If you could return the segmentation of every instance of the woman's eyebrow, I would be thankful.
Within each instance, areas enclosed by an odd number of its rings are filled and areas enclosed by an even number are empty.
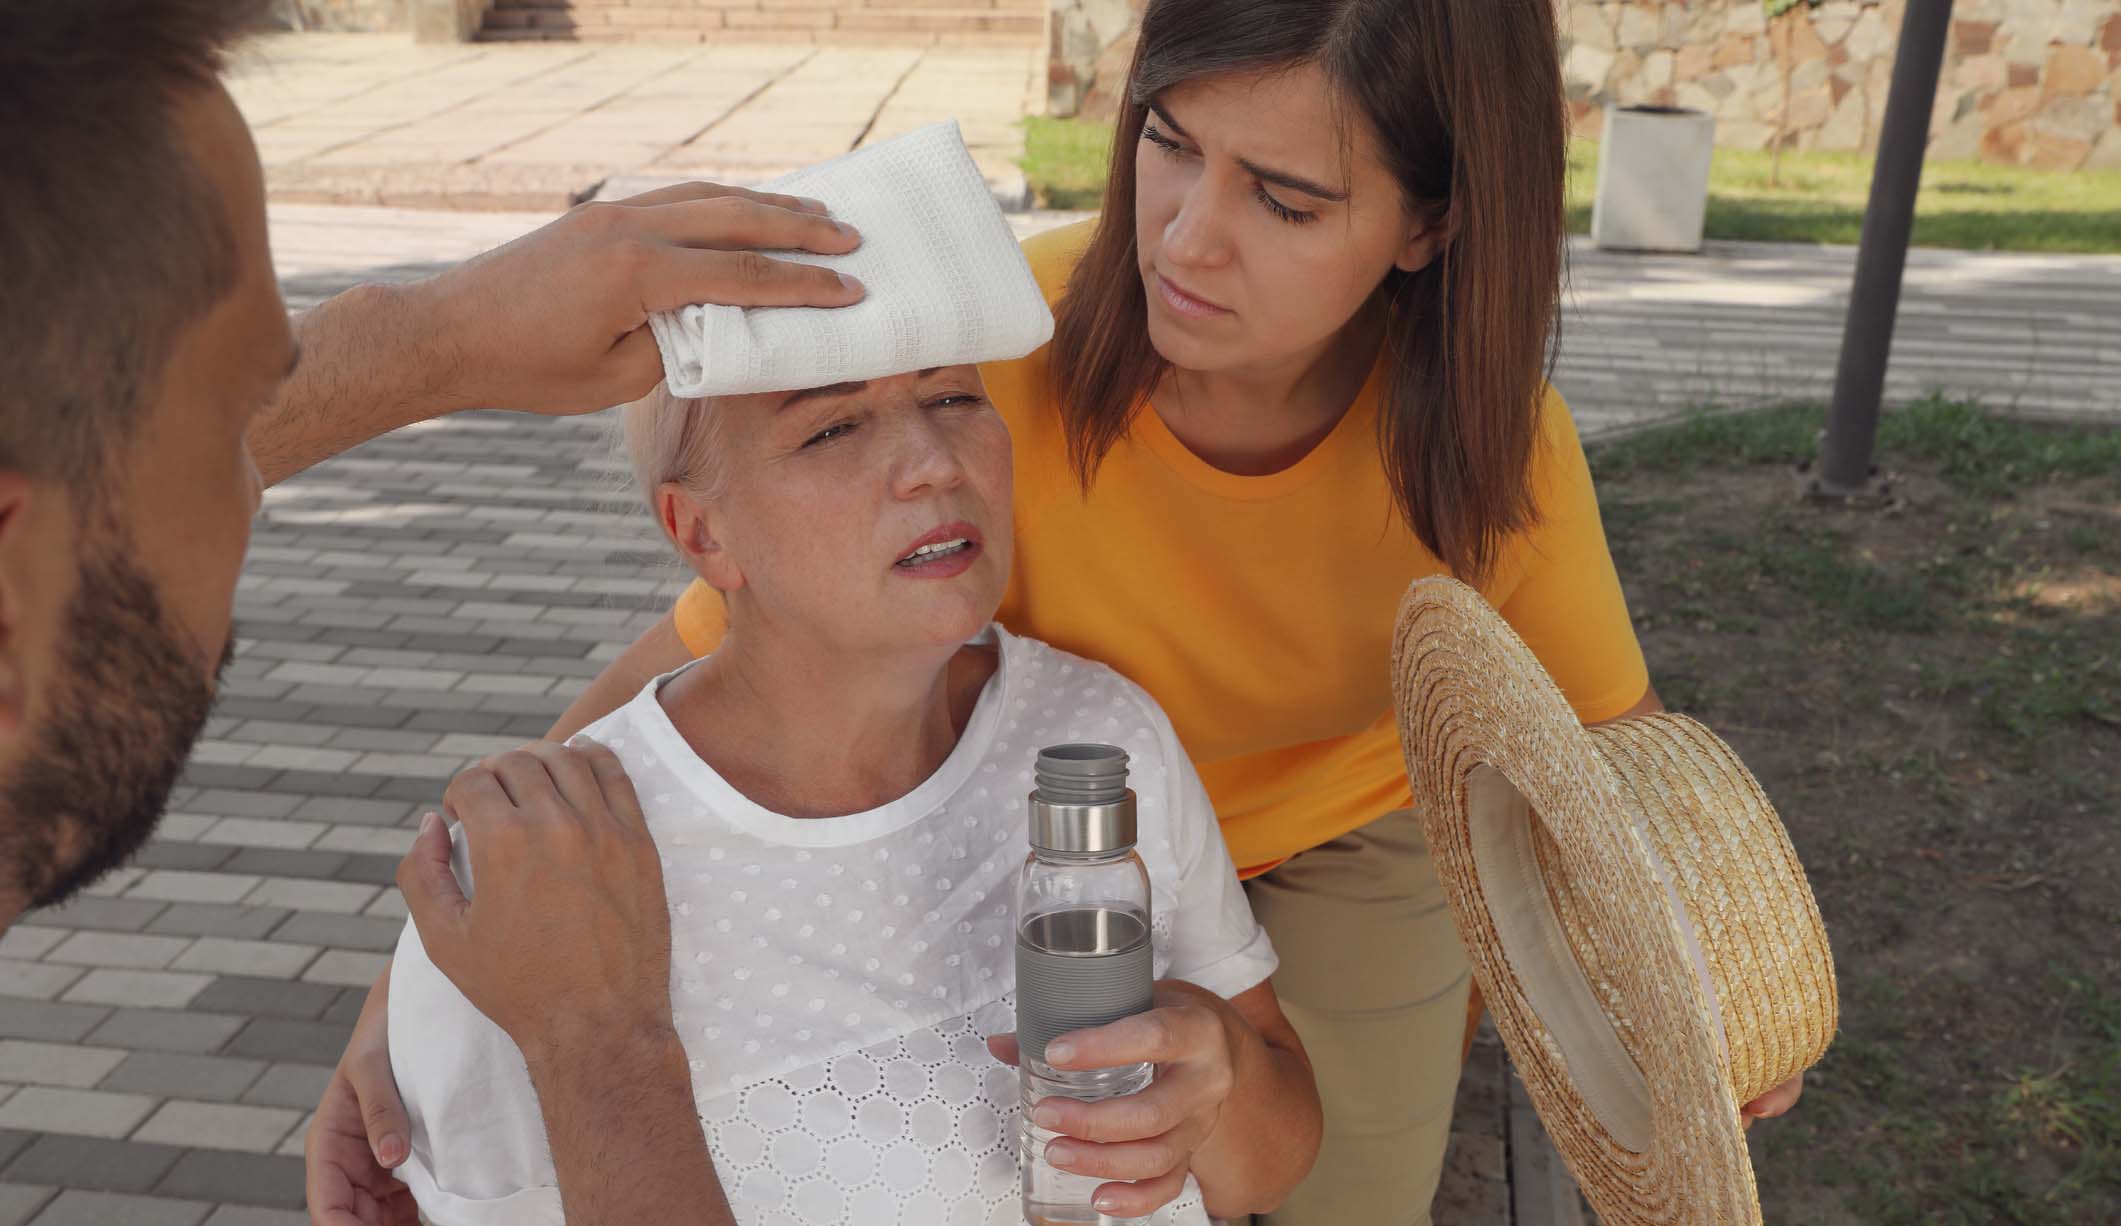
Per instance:
[[[867,381],[852,381],[795,391],[782,401],[775,412],[786,409],[806,399],[838,397],[858,393],[868,386]]]
[[[1241,157],[1237,161],[1246,171],[1262,181],[1291,189],[1333,203],[1345,202],[1349,197],[1346,191],[1333,189],[1293,173],[1274,169]],[[1191,135],[1177,122],[1160,102],[1152,100],[1146,105],[1173,133],[1184,139],[1192,140]]]

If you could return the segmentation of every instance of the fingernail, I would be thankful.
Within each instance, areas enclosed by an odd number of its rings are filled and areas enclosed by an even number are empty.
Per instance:
[[[1061,1114],[1057,1108],[1043,1104],[1033,1109],[1031,1116],[1031,1122],[1037,1127],[1049,1131],[1057,1129],[1061,1121]]]
[[[1056,1066],[1067,1062],[1073,1058],[1073,1045],[1066,1041],[1055,1041],[1049,1043],[1046,1048],[1046,1063]]]
[[[846,237],[859,238],[859,231],[852,225],[842,221],[835,221],[833,224],[839,233]]]
[[[860,280],[845,272],[836,273],[843,286],[847,289],[858,293],[865,292],[865,287]]]
[[[1063,1141],[1056,1141],[1049,1144],[1045,1152],[1046,1161],[1050,1164],[1064,1167],[1076,1161],[1076,1148],[1073,1144]]]
[[[804,209],[817,213],[829,213],[829,206],[821,200],[808,197],[797,197],[798,202]]]
[[[440,824],[440,816],[431,810],[421,816],[419,828],[419,835],[425,837],[432,833]]]
[[[1103,1194],[1093,1198],[1092,1207],[1102,1214],[1111,1214],[1117,1209],[1117,1198],[1108,1194]]]
[[[397,1134],[393,1133],[385,1136],[378,1145],[378,1159],[385,1167],[394,1167],[405,1159],[405,1141]]]

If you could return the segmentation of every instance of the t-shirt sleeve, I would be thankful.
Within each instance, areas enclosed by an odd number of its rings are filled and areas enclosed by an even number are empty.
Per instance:
[[[1269,937],[1254,917],[1219,828],[1209,795],[1165,715],[1143,695],[1141,700],[1151,706],[1152,724],[1164,763],[1174,851],[1180,868],[1168,973],[1229,999],[1265,981],[1279,965]]]
[[[1498,608],[1554,679],[1580,718],[1588,723],[1613,718],[1640,701],[1649,688],[1648,673],[1609,548],[1584,450],[1568,409],[1559,394],[1548,389],[1541,451],[1533,475],[1541,520],[1517,544],[1516,562],[1521,575]]]
[[[408,921],[394,955],[388,999],[388,1037],[393,1071],[411,1124],[410,1156],[395,1172],[411,1190],[425,1220],[439,1226],[563,1226],[564,1215],[537,1098],[521,1054],[508,1035],[476,1009],[428,958],[414,925]],[[457,875],[467,882],[462,832],[456,830]]]
[[[702,580],[695,579],[681,594],[672,611],[673,622],[681,640],[695,658],[707,656],[718,647],[727,630],[727,610],[721,593]]]

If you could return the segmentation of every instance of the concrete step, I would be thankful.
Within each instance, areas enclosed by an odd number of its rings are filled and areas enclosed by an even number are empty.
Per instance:
[[[500,0],[484,17],[480,38],[487,41],[551,40],[731,42],[741,41],[868,42],[890,45],[1039,46],[1045,38],[1045,10],[1022,7],[1014,0],[1008,8],[977,6],[962,0],[928,0],[918,5],[871,6],[875,0],[747,0],[761,7],[683,8],[665,4],[637,4],[600,0]]]

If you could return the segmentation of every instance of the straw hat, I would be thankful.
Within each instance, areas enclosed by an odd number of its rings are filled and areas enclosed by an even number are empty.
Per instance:
[[[1453,579],[1414,582],[1398,613],[1392,674],[1402,743],[1417,808],[1477,981],[1535,1106],[1587,1197],[1604,1223],[1758,1223],[1761,1216],[1738,1107],[1818,1061],[1837,1027],[1836,987],[1830,952],[1816,904],[1782,824],[1751,774],[1723,741],[1693,719],[1661,713],[1586,730],[1532,653],[1481,596]]]

